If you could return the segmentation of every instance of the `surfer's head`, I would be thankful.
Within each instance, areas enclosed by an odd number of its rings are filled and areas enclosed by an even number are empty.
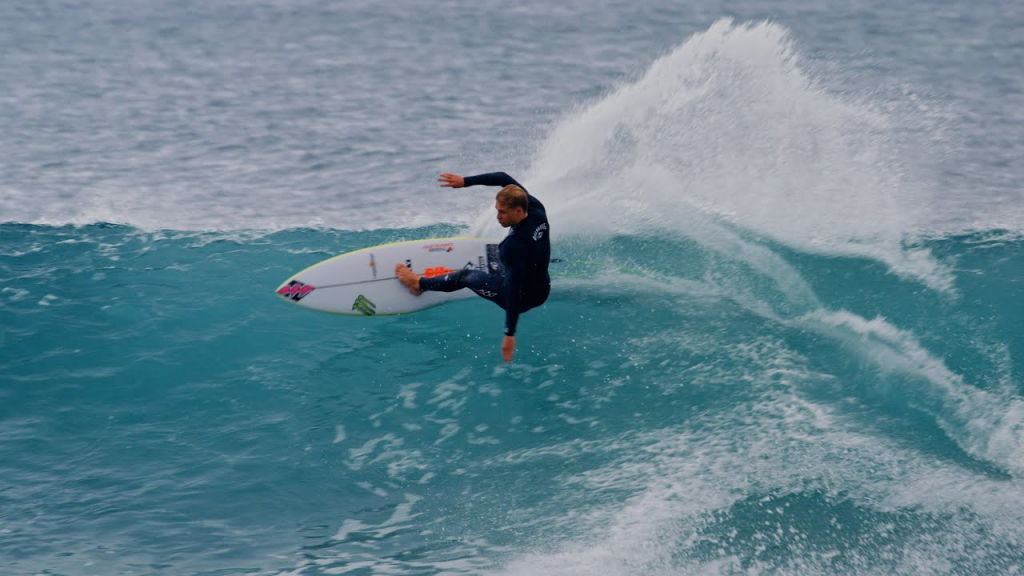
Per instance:
[[[521,188],[515,185],[508,185],[503,188],[497,193],[495,207],[497,211],[497,219],[501,226],[506,228],[517,224],[527,217],[528,198],[526,192]]]

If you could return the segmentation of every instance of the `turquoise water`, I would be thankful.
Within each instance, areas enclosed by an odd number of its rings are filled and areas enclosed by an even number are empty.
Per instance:
[[[809,1],[727,6],[664,3],[376,5],[311,1],[184,4],[74,2],[0,5],[0,20],[18,24],[1,39],[5,136],[0,142],[0,553],[4,574],[388,575],[401,574],[1007,574],[1024,570],[1024,284],[1021,149],[1020,7],[998,3],[909,8],[858,2],[837,12]],[[440,191],[432,179],[440,172],[509,171],[547,204],[552,226],[553,290],[547,305],[522,316],[513,363],[500,360],[502,310],[470,298],[407,316],[354,319],[310,312],[280,301],[273,289],[298,270],[345,251],[417,238],[497,234],[488,190]]]
[[[814,255],[772,246],[804,283],[801,294],[741,260],[717,254],[683,238],[614,237],[599,245],[568,245],[563,255],[605,254],[604,269],[568,264],[543,315],[531,315],[514,363],[504,367],[498,357],[500,310],[481,301],[462,301],[403,318],[348,319],[311,313],[274,300],[273,287],[291,271],[340,251],[371,244],[451,233],[447,227],[359,232],[298,229],[265,234],[147,233],[125,226],[52,227],[4,225],[3,277],[3,335],[4,550],[16,567],[60,573],[259,573],[434,572],[593,573],[731,572],[750,568],[799,572],[946,570],[936,561],[999,574],[1019,564],[1021,443],[1020,334],[1024,241],[1012,235],[978,234],[939,239],[920,246],[961,271],[948,293],[932,293],[869,260]],[[608,271],[622,262],[645,275],[617,276]]]

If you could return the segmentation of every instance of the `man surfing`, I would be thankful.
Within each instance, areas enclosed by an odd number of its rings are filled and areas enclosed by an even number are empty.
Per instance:
[[[509,233],[499,246],[499,257],[503,270],[501,274],[493,274],[473,269],[464,269],[434,278],[425,278],[413,273],[405,264],[396,264],[396,275],[401,283],[417,296],[426,291],[451,292],[466,288],[502,307],[506,312],[501,354],[506,363],[511,361],[515,345],[515,334],[519,315],[544,303],[550,292],[550,278],[548,272],[550,257],[549,227],[544,206],[504,171],[467,177],[446,173],[440,174],[441,187],[457,188],[480,185],[502,187],[496,196],[497,221],[505,228],[510,228]]]

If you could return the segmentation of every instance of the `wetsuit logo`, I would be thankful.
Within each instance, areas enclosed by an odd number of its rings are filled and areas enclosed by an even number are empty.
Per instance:
[[[296,280],[291,280],[289,284],[281,287],[277,292],[277,294],[287,299],[298,301],[316,289],[313,286],[304,284]]]
[[[352,310],[358,311],[367,316],[376,315],[375,304],[363,295],[359,295],[355,300],[352,306]]]
[[[548,227],[547,223],[541,223],[535,230],[532,237],[533,240],[536,241],[540,240],[543,236]]]

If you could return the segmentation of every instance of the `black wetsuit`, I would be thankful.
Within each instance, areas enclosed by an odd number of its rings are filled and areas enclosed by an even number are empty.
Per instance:
[[[499,246],[499,258],[503,267],[503,274],[496,275],[477,270],[467,269],[437,277],[420,279],[420,289],[427,291],[438,291],[451,292],[465,287],[506,309],[505,335],[514,336],[520,313],[544,304],[550,292],[550,278],[548,272],[550,257],[550,232],[545,209],[541,202],[527,192],[528,200],[527,216],[519,223],[511,227],[509,233]],[[497,186],[517,185],[525,191],[524,187],[504,172],[497,172],[463,178],[465,187],[478,185]]]

